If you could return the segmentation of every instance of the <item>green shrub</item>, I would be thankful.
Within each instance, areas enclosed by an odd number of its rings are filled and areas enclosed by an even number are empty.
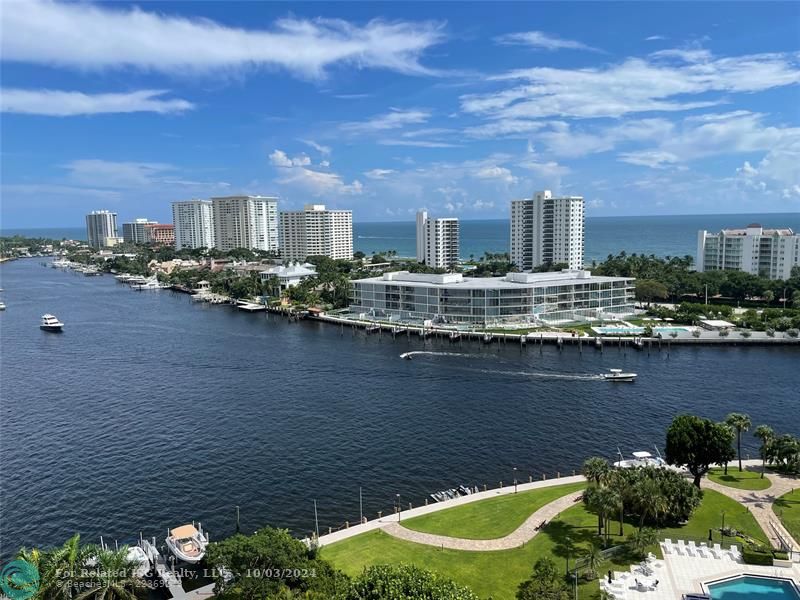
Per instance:
[[[763,546],[755,545],[745,545],[742,550],[742,557],[745,564],[760,565],[772,566],[773,555],[771,550]]]
[[[789,556],[787,552],[783,551],[773,551],[773,557],[778,560],[788,560]]]

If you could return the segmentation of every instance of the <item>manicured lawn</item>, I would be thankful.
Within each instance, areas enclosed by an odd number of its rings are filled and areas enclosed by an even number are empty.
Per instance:
[[[796,541],[800,540],[800,489],[793,491],[778,498],[774,504],[773,509],[779,517],[788,531]]]
[[[492,539],[502,537],[514,531],[535,511],[554,500],[585,487],[585,482],[574,484],[556,486],[501,496],[406,520],[402,523],[407,528],[423,532],[454,537],[473,539]]]
[[[582,504],[576,504],[563,513],[558,519],[550,522],[544,530],[525,546],[513,550],[494,552],[466,552],[442,549],[398,540],[380,531],[370,532],[321,549],[321,556],[349,574],[358,574],[364,567],[375,564],[398,563],[411,563],[440,573],[462,584],[470,586],[481,597],[491,596],[496,600],[512,600],[520,582],[528,578],[535,560],[544,556],[551,556],[562,568],[566,566],[567,551],[565,542],[568,537],[576,547],[571,556],[580,555],[596,537],[597,517],[586,511]],[[709,529],[721,526],[721,511],[726,511],[725,523],[758,539],[766,539],[753,517],[739,504],[723,495],[706,489],[703,503],[688,524],[681,527],[662,530],[661,537],[701,541],[707,539]],[[591,600],[599,598],[599,587],[597,581],[581,582],[580,599]],[[620,555],[600,568],[601,574],[608,570],[622,570],[634,560]],[[625,536],[635,529],[634,525],[625,523]],[[616,533],[619,527],[613,521],[609,530]],[[611,543],[618,543],[622,538],[613,534]],[[438,515],[444,518],[448,511],[441,511]],[[568,486],[561,486],[557,489],[565,490]]]
[[[728,475],[724,475],[724,468],[714,468],[709,471],[708,478],[717,483],[731,487],[748,490],[764,490],[771,486],[771,482],[767,476],[761,478],[761,472],[745,470],[740,472],[737,467],[728,467]]]

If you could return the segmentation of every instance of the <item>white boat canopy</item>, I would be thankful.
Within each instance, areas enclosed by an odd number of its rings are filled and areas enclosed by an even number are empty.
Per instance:
[[[636,451],[638,452],[633,452],[632,455],[637,458],[651,458],[652,454],[646,451]]]
[[[198,534],[198,530],[191,524],[185,525],[171,530],[171,536],[177,539],[184,539],[191,538]]]

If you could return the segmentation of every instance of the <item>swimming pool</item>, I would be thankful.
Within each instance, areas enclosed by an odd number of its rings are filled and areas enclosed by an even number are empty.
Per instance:
[[[752,599],[765,600],[800,600],[800,594],[795,586],[790,580],[746,575],[706,585],[712,600],[748,600]]]

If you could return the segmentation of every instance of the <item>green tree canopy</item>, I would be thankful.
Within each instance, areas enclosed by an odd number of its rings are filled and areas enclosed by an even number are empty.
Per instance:
[[[666,440],[666,459],[669,465],[685,466],[694,477],[694,485],[699,488],[701,479],[708,471],[713,464],[723,464],[733,459],[734,453],[732,446],[734,435],[733,430],[727,426],[693,415],[681,415],[674,418],[667,431]]]
[[[379,565],[366,568],[363,573],[354,580],[346,600],[479,600],[478,596],[469,589],[439,575],[412,565]]]

